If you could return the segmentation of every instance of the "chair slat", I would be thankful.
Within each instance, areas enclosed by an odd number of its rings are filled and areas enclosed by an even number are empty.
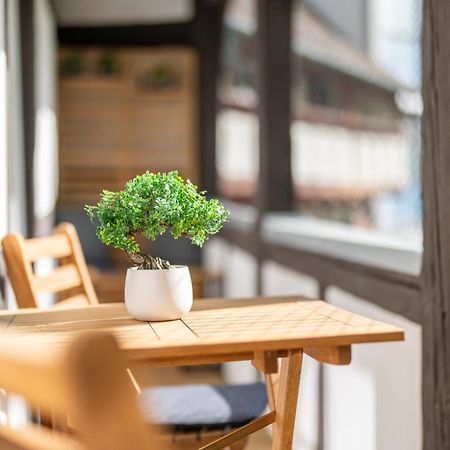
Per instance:
[[[135,450],[156,449],[139,409],[137,399],[127,376],[123,357],[113,336],[105,333],[91,333],[78,336],[63,346],[51,349],[32,345],[18,333],[11,334],[5,333],[0,341],[0,386],[8,392],[15,393],[24,396],[31,405],[38,406],[42,412],[59,415],[66,414],[73,419],[76,433],[72,438],[77,440],[76,444],[66,435],[55,430],[51,433],[28,426],[15,430],[0,425],[0,448],[15,450]]]
[[[66,298],[60,301],[54,305],[54,308],[62,309],[66,308],[81,307],[85,306],[89,303],[87,298],[85,294],[78,294],[80,295],[75,295],[71,297]]]
[[[57,234],[51,236],[27,239],[24,244],[26,258],[30,262],[35,262],[37,259],[46,257],[49,258],[63,258],[71,255],[72,251],[69,241],[65,235],[61,234]]]
[[[66,264],[55,269],[53,272],[48,275],[39,277],[35,277],[35,286],[38,291],[47,292],[59,292],[81,286],[81,280],[77,266],[74,264]]]
[[[45,409],[55,408],[62,411],[71,400],[68,395],[66,387],[66,374],[60,370],[60,359],[57,353],[40,352],[24,337],[3,335],[0,346],[0,385],[4,390],[25,396],[31,405]]]
[[[86,304],[95,305],[99,303],[90,277],[76,230],[72,224],[62,223],[56,227],[55,232],[52,236],[27,239],[16,233],[11,233],[5,236],[1,241],[3,249],[9,278],[16,298],[17,306],[21,308],[39,308],[38,292],[60,293],[59,299],[69,299],[77,304],[83,299]],[[33,262],[40,258],[46,258],[59,259],[62,264],[53,274],[39,277],[34,273]],[[70,305],[68,301],[64,305]]]
[[[85,294],[89,304],[94,305],[98,304],[98,300],[89,273],[82,249],[78,234],[75,227],[69,223],[60,223],[55,229],[56,234],[60,234],[67,237],[71,248],[71,261],[77,265]]]

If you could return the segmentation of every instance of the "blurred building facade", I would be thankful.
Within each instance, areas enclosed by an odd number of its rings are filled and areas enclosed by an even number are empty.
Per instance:
[[[333,2],[307,1],[297,5],[293,17],[292,54],[292,169],[296,197],[303,211],[322,218],[388,231],[415,230],[420,241],[421,212],[420,193],[420,94],[420,2],[410,2],[399,8],[398,15],[404,17],[403,26],[394,38],[386,21],[388,7],[380,2],[344,2],[338,6]],[[229,8],[225,27],[221,97],[224,108],[218,119],[218,156],[217,163],[223,195],[241,201],[248,201],[254,195],[258,174],[258,123],[254,113],[257,103],[257,75],[255,71],[255,9],[250,2],[235,2],[236,6]],[[396,64],[404,54],[409,55],[403,64]]]

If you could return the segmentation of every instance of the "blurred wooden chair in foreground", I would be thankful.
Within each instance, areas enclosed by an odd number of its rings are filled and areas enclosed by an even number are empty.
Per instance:
[[[39,406],[50,412],[69,416],[76,427],[76,435],[69,436],[61,431],[51,430],[31,424],[19,429],[12,429],[6,426],[0,426],[0,448],[15,450],[144,450],[160,448],[152,439],[151,427],[145,424],[140,412],[136,395],[126,375],[124,362],[115,340],[111,335],[103,333],[85,335],[73,341],[64,352],[54,353],[41,352],[27,343],[22,342],[20,337],[9,337],[4,335],[0,341],[0,386],[8,392],[22,395],[32,405]]]
[[[58,306],[94,305],[99,304],[87,267],[76,229],[72,224],[62,223],[55,228],[55,232],[52,236],[25,239],[19,234],[12,233],[5,236],[2,242],[8,275],[16,298],[17,306],[21,308],[39,307],[39,293],[53,293],[58,295]],[[44,276],[37,276],[33,269],[33,263],[42,258],[50,258],[57,259],[61,264],[51,273]]]

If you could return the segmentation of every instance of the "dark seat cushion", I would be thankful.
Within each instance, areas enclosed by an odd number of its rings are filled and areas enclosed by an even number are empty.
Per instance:
[[[154,387],[142,391],[142,403],[145,415],[147,419],[162,425],[170,425],[181,431],[210,430],[241,426],[258,417],[263,411],[267,403],[267,395],[264,383],[256,383],[240,385],[212,385],[202,384]]]

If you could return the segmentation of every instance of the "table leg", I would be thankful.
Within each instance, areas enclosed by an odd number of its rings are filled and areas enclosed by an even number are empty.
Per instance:
[[[265,381],[268,400],[269,406],[271,410],[276,410],[276,394],[278,391],[278,381],[279,375],[277,374],[265,374]]]
[[[273,428],[273,439],[272,450],[292,450],[292,445],[297,405],[303,355],[303,350],[295,350],[289,351],[288,356],[282,359],[277,392],[275,393],[276,415],[276,419]]]

